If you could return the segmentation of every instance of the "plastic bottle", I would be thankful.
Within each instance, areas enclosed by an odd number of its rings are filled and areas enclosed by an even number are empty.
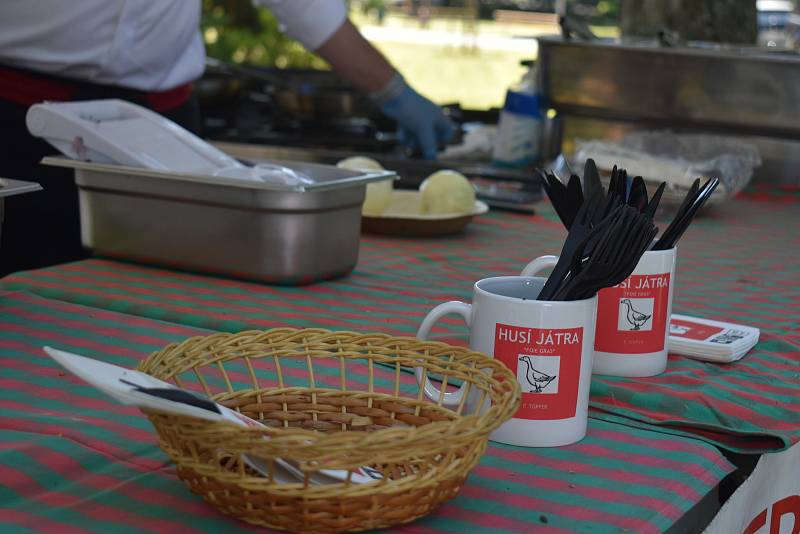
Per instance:
[[[536,161],[539,156],[540,140],[543,121],[537,77],[537,70],[534,64],[524,76],[517,86],[511,88],[507,91],[504,107],[500,114],[497,135],[493,152],[493,164],[501,167],[522,168]]]

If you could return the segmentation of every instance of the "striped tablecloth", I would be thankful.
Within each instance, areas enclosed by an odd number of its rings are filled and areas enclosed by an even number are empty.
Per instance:
[[[0,532],[212,532],[249,528],[220,514],[182,486],[166,456],[160,451],[148,420],[134,408],[118,405],[65,371],[44,355],[40,346],[47,344],[131,368],[151,351],[177,340],[210,332],[206,330],[47,299],[23,292],[0,293]],[[533,449],[491,445],[458,497],[423,520],[398,529],[407,532],[530,532],[535,525],[542,532],[658,532],[668,529],[732,471],[732,466],[714,447],[699,441],[592,419],[587,438],[575,445],[561,448]]]
[[[665,432],[697,436],[730,450],[756,452],[782,449],[800,439],[800,243],[796,222],[800,220],[800,204],[795,197],[756,192],[698,218],[680,242],[674,311],[751,325],[762,329],[762,342],[743,360],[730,366],[699,362],[671,355],[667,372],[656,378],[640,379],[594,378],[592,393],[593,417],[648,427],[656,425]],[[473,282],[482,277],[517,273],[533,256],[557,252],[566,233],[547,204],[541,203],[541,215],[527,216],[496,212],[477,219],[463,236],[435,239],[363,238],[358,267],[350,277],[302,287],[280,287],[198,275],[97,259],[12,275],[0,282],[0,288],[26,290],[46,297],[198,327],[230,331],[281,326],[319,327],[413,335],[426,312],[437,303],[453,299],[469,300]],[[464,339],[464,327],[453,319],[444,321],[436,334],[449,341]]]

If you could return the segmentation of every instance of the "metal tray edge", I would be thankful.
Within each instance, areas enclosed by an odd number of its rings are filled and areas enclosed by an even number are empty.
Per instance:
[[[38,191],[43,189],[41,185],[35,182],[23,181],[4,178],[0,177],[0,197],[6,197],[26,193]]]
[[[240,187],[238,188],[286,192],[293,192],[283,188],[272,187],[268,184],[234,179],[227,179],[221,180],[211,176],[177,172],[170,172],[126,166],[74,160],[63,156],[47,156],[39,162],[44,165],[117,174],[162,178],[171,180],[210,184],[211,185]],[[363,185],[369,183],[397,177],[395,171],[383,171],[366,173],[332,183],[324,183],[307,186],[304,191],[320,191],[345,187],[352,185]],[[303,192],[302,189],[294,192]]]

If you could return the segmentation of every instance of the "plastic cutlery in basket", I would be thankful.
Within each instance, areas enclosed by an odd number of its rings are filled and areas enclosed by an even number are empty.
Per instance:
[[[89,384],[109,395],[120,403],[217,422],[224,421],[243,427],[257,428],[266,426],[261,423],[225,406],[136,370],[128,369],[50,347],[44,347],[44,351],[59,364]],[[244,455],[245,462],[264,477],[273,477],[278,483],[295,483],[305,478],[304,472],[296,465],[280,458],[275,458],[275,466],[270,466],[268,461],[254,456]],[[350,481],[357,484],[369,483],[382,478],[381,473],[367,466],[354,471],[340,470],[321,470],[308,476],[312,484],[326,484]]]

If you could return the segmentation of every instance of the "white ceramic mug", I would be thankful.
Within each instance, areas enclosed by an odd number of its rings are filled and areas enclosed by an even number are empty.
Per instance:
[[[418,329],[417,338],[427,339],[434,324],[446,314],[460,315],[470,329],[470,349],[498,358],[515,373],[522,390],[522,404],[515,417],[505,423],[491,435],[490,439],[502,443],[532,447],[565,445],[581,440],[586,432],[594,334],[596,297],[580,301],[554,302],[536,300],[546,280],[538,277],[509,276],[482,279],[474,284],[472,305],[455,300],[441,304],[429,312]],[[455,392],[443,393],[417,369],[417,381],[425,384],[425,395],[437,403],[441,397],[445,406],[454,407],[459,406],[466,393],[467,412],[477,409],[478,396],[464,384]]]
[[[626,280],[616,286],[603,289],[598,293],[597,320],[595,331],[593,373],[631,377],[645,377],[660,374],[666,369],[668,354],[668,326],[672,310],[673,290],[675,276],[676,248],[667,250],[649,251],[644,253],[633,272]],[[555,256],[543,256],[531,262],[522,271],[522,275],[531,276],[545,268],[554,266],[559,258]]]

